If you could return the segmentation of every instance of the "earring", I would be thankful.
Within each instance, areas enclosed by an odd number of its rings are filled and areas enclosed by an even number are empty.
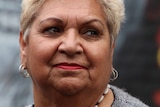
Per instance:
[[[25,78],[29,77],[30,76],[28,72],[25,67],[21,64],[19,67],[19,71],[21,75]]]
[[[110,81],[113,81],[117,79],[118,77],[118,71],[114,68],[112,68],[112,74],[110,78]]]

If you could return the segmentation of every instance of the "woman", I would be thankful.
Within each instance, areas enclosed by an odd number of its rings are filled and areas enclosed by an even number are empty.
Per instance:
[[[110,76],[113,70],[114,76],[117,76],[115,70],[112,66],[113,48],[114,50],[115,41],[118,34],[120,28],[120,24],[124,18],[124,8],[122,0],[23,0],[22,3],[21,24],[20,41],[21,62],[20,71],[25,77],[31,77],[33,82],[34,100],[34,104],[27,107],[99,107],[143,107],[148,107],[137,99],[130,96],[119,89],[115,87],[108,85],[110,80]]]

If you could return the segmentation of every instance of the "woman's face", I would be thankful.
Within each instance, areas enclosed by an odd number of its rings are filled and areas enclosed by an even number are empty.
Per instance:
[[[41,9],[37,17],[32,24],[28,40],[26,43],[22,40],[22,34],[20,38],[21,50],[21,56],[22,64],[26,65],[27,68],[32,78],[35,88],[39,89],[37,88],[48,90],[55,90],[62,93],[71,95],[88,89],[97,88],[95,87],[102,88],[108,83],[111,71],[112,65],[113,44],[111,44],[111,39],[109,35],[107,26],[103,11],[100,6],[96,0],[47,0]]]

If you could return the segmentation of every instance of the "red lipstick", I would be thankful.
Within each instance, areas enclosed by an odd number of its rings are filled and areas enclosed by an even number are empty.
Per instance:
[[[57,64],[56,67],[59,68],[67,70],[74,70],[83,69],[86,68],[82,66],[74,63],[69,63],[71,64],[67,63],[59,63],[61,64]]]

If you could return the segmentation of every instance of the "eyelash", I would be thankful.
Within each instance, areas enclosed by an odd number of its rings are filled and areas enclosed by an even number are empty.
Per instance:
[[[98,31],[94,29],[88,29],[83,33],[86,35],[91,36],[95,36],[95,37],[100,35],[99,31]]]
[[[59,27],[47,27],[49,28],[45,28],[42,32],[48,35],[54,35],[55,36],[60,34],[64,31]]]

